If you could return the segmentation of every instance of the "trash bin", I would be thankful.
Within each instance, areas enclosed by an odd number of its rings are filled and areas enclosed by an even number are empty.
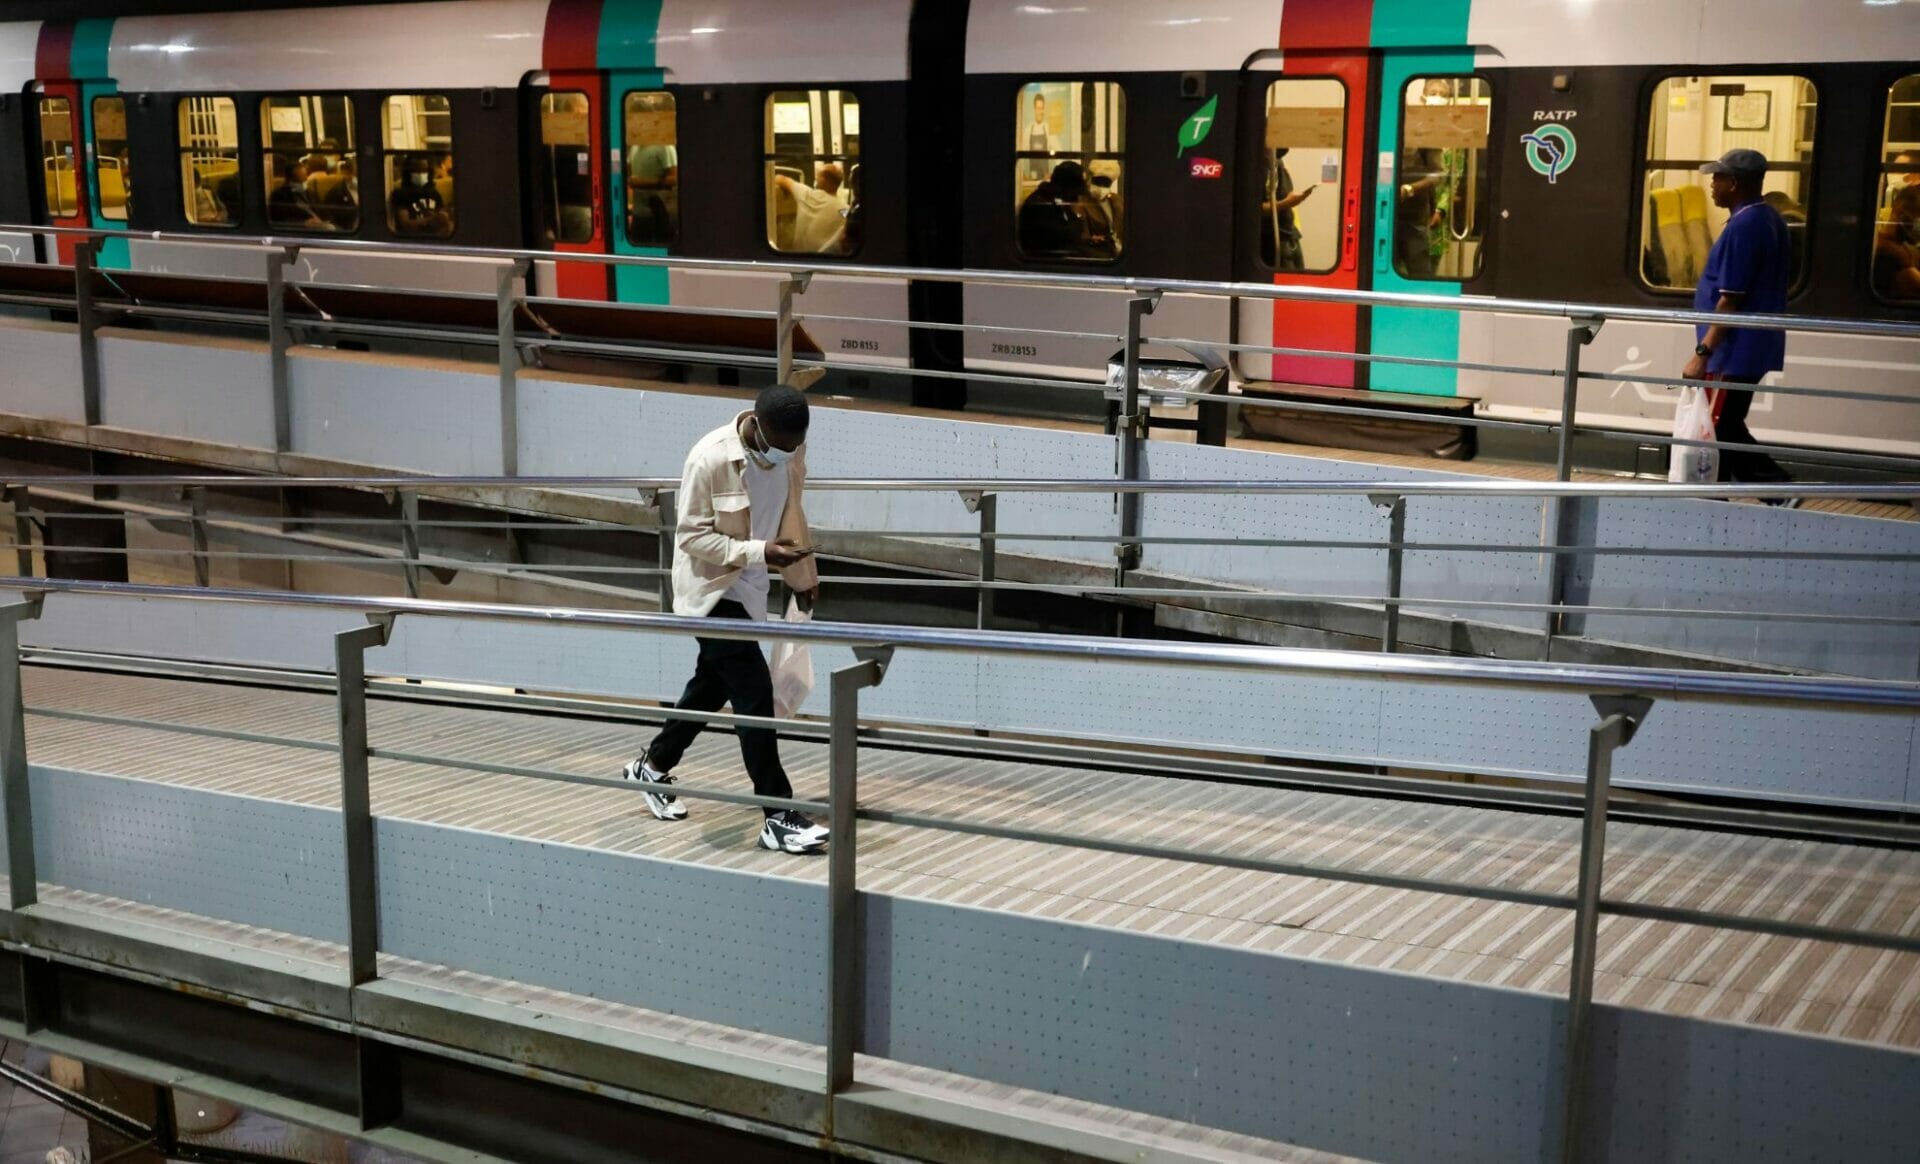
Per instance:
[[[1226,441],[1228,406],[1192,400],[1189,395],[1217,395],[1226,381],[1227,366],[1223,357],[1209,349],[1180,349],[1190,357],[1185,359],[1142,356],[1139,362],[1139,391],[1147,406],[1149,433],[1153,427],[1195,431],[1198,444],[1224,445]],[[1125,352],[1120,350],[1109,359],[1105,387],[1111,429],[1122,402],[1125,380]],[[1187,395],[1155,395],[1169,391]],[[1163,410],[1160,416],[1153,415],[1153,409]]]

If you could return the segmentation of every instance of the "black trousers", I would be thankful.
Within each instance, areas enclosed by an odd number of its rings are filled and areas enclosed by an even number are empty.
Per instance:
[[[1719,478],[1723,481],[1758,483],[1772,483],[1790,480],[1790,475],[1769,455],[1763,452],[1722,449]],[[1751,391],[1723,388],[1719,390],[1722,398],[1720,415],[1715,424],[1716,441],[1749,444],[1759,444],[1745,423],[1754,397]],[[1759,377],[1715,376],[1714,379],[1730,384],[1758,384]]]
[[[699,653],[695,672],[674,707],[691,711],[714,712],[729,702],[737,715],[773,717],[775,708],[769,664],[758,643],[753,641],[696,637]],[[779,759],[776,732],[770,728],[739,726],[737,730],[744,762],[757,796],[790,798],[792,787]],[[698,721],[673,720],[666,724],[647,749],[647,760],[657,771],[670,772],[705,725]],[[738,602],[722,599],[708,617],[745,620],[750,617]]]

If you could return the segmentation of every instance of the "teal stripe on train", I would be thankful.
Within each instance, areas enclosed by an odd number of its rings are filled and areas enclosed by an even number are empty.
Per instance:
[[[627,193],[624,179],[625,159],[624,103],[627,92],[661,89],[664,75],[658,64],[657,39],[663,0],[604,0],[597,46],[598,66],[608,74],[607,139],[613,149],[621,152],[621,180],[612,181],[610,236],[613,254],[665,256],[666,247],[634,245],[627,236]],[[619,266],[614,272],[614,298],[621,302],[666,304],[671,301],[669,274],[665,267]]]
[[[1377,188],[1373,285],[1378,290],[1457,298],[1461,291],[1457,282],[1403,278],[1393,267],[1393,232],[1404,90],[1412,77],[1471,73],[1475,55],[1466,42],[1471,0],[1374,0],[1372,45],[1384,51],[1381,62],[1380,145],[1383,174]],[[1459,359],[1459,317],[1452,311],[1380,307],[1371,311],[1371,348],[1376,354],[1450,360]],[[1374,364],[1368,382],[1373,389],[1439,395],[1457,395],[1458,387],[1455,369]]]
[[[117,86],[109,71],[108,52],[114,23],[113,19],[87,19],[76,22],[70,53],[70,76],[81,84],[82,129],[86,145],[84,156],[92,159],[96,133],[94,103],[96,98],[117,93]],[[102,240],[95,261],[97,266],[104,269],[126,270],[131,266],[126,238],[110,237]],[[97,166],[88,184],[92,222],[101,229],[126,230],[127,221],[106,219],[102,213]]]

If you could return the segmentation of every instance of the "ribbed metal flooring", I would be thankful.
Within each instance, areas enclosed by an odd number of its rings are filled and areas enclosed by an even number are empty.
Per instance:
[[[1565,990],[1571,919],[1565,911],[866,823],[860,828],[861,888],[1533,991]],[[866,806],[1531,890],[1571,894],[1576,880],[1577,823],[1567,818],[868,749],[862,756],[862,800]],[[1602,920],[1597,998],[1630,1006],[1920,1048],[1920,956],[1779,937],[1610,917]],[[1608,897],[1906,934],[1920,933],[1920,853],[1617,823],[1609,827]],[[825,862],[771,854],[752,846],[756,809],[695,801],[686,823],[657,823],[628,792],[376,760],[372,767],[376,813],[806,879],[825,879]],[[337,803],[337,759],[331,753],[28,715],[29,755],[37,762],[323,806]],[[609,776],[646,741],[643,726],[376,699],[369,708],[373,747]],[[330,742],[335,728],[332,700],[326,695],[31,667],[26,680],[28,707],[62,708]],[[689,754],[678,775],[694,786],[748,791],[731,737],[708,733]],[[798,796],[825,798],[825,747],[788,743],[783,750]]]

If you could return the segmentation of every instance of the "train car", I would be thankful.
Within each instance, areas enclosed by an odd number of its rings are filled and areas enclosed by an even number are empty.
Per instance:
[[[1687,307],[1704,253],[1726,216],[1708,202],[1698,164],[1734,147],[1758,148],[1774,160],[1767,193],[1790,221],[1798,262],[1792,311],[1857,318],[1912,318],[1920,303],[1873,286],[1874,258],[1890,191],[1908,176],[1895,159],[1920,136],[1920,17],[1910,5],[1813,5],[1786,0],[1684,0],[1652,6],[1621,0],[1290,0],[1276,5],[1217,0],[1175,7],[1136,0],[1065,6],[974,0],[968,41],[968,210],[968,265],[1137,276],[1211,278],[1337,289]],[[1475,398],[1481,415],[1532,420],[1558,417],[1558,387],[1549,380],[1421,364],[1433,360],[1552,368],[1564,361],[1565,323],[1517,316],[1246,299],[1234,310],[1230,333],[1241,350],[1234,363],[1242,387],[1360,389]],[[1913,407],[1774,395],[1756,403],[1755,423],[1808,444],[1902,454],[1920,452],[1920,415]],[[1920,396],[1920,352],[1911,343],[1797,336],[1779,382]],[[1588,370],[1675,375],[1693,347],[1690,328],[1615,322],[1585,352]],[[1097,365],[1103,339],[993,334],[969,338],[970,368],[1062,372]],[[970,322],[1026,321],[1071,332],[1110,331],[1121,314],[1101,297],[995,295],[968,301]],[[1625,381],[1582,391],[1582,421],[1653,431],[1670,422],[1672,393]],[[1105,187],[1078,194],[1082,218],[1102,221],[1055,238],[1029,237],[1035,189],[1064,161]],[[1151,319],[1150,334],[1214,340],[1230,329],[1172,299]],[[1369,352],[1388,359],[1372,364],[1299,355],[1298,349]]]
[[[29,90],[35,76],[40,22],[0,23],[0,157],[11,161],[0,169],[0,174],[21,176],[17,179],[0,177],[0,224],[27,224],[36,218],[30,177],[35,171],[27,162],[38,141],[30,142],[28,115]],[[0,231],[0,263],[36,262],[39,253],[35,237],[21,232]]]
[[[883,368],[1099,376],[1122,320],[1118,293],[958,290],[922,281],[834,276],[834,266],[978,267],[1629,305],[1685,306],[1723,213],[1706,202],[1698,162],[1740,145],[1769,154],[1768,196],[1790,221],[1796,249],[1794,312],[1911,320],[1920,306],[1896,194],[1920,169],[1920,6],[1756,0],[1230,0],[1038,4],[1001,0],[464,0],[348,8],[0,26],[0,147],[31,163],[0,195],[4,217],[129,230],[102,249],[102,266],[257,278],[261,255],[138,238],[145,231],[363,238],[418,246],[525,246],[555,253],[535,271],[536,291],[570,299],[766,310],[778,275],[588,265],[566,255],[620,253],[773,261],[800,258],[824,271],[799,302],[829,357]],[[1492,418],[1557,417],[1554,382],[1448,365],[1558,365],[1565,324],[1494,313],[1168,296],[1148,331],[1233,350],[1233,377],[1244,391],[1406,392],[1461,399]],[[1613,322],[1584,353],[1584,367],[1623,377],[1582,391],[1582,421],[1654,432],[1667,426],[1672,395],[1630,377],[1678,370],[1691,344],[1688,328]],[[1913,406],[1771,395],[1756,403],[1754,423],[1779,439],[1859,451],[1920,453]],[[1915,345],[1800,336],[1780,382],[1920,396]],[[420,290],[492,290],[494,264],[308,254],[293,278]],[[39,248],[0,238],[0,258],[71,259],[71,243]],[[958,403],[940,381],[915,394],[920,403]],[[1301,354],[1302,349],[1373,354],[1376,362]],[[999,330],[943,331],[961,320]]]

